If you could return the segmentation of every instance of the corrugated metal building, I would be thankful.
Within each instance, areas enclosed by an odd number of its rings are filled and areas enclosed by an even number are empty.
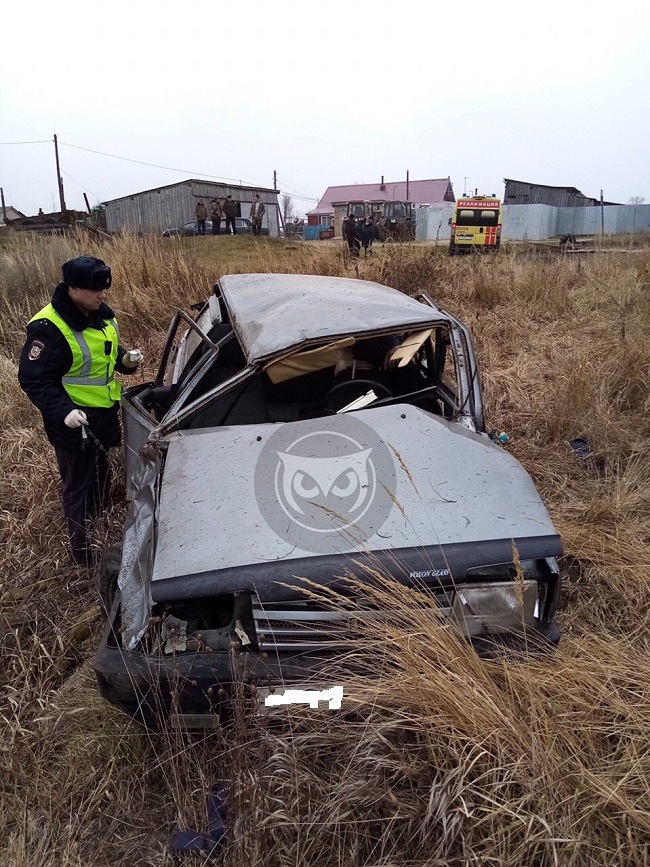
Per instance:
[[[503,201],[504,205],[524,205],[541,204],[556,207],[588,207],[600,205],[600,200],[586,196],[575,187],[553,186],[520,181],[504,178],[505,192]],[[604,202],[605,205],[612,205],[620,203]]]
[[[136,233],[157,233],[169,228],[175,228],[195,219],[195,207],[198,201],[203,201],[209,212],[209,201],[215,196],[221,201],[229,195],[238,203],[240,211],[239,216],[249,217],[250,207],[256,192],[267,207],[262,226],[269,229],[269,236],[279,237],[278,191],[267,188],[243,186],[189,179],[185,181],[141,192],[104,202],[107,228],[109,232],[128,231]]]

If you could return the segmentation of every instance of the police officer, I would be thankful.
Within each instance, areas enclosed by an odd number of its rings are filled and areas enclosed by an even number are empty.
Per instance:
[[[109,486],[108,449],[120,444],[119,407],[121,384],[114,379],[114,372],[133,373],[143,358],[138,349],[126,351],[120,346],[118,326],[113,311],[105,302],[107,291],[111,285],[111,271],[102,260],[84,255],[62,265],[62,282],[56,286],[50,303],[37,313],[27,325],[27,339],[21,354],[18,377],[21,387],[35,406],[41,411],[47,437],[54,447],[62,481],[63,506],[69,534],[72,560],[76,564],[91,565],[92,559],[87,536],[87,524],[105,504]]]

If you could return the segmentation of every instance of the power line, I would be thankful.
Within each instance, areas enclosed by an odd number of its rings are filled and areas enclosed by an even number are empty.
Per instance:
[[[90,193],[96,198],[100,200],[101,197],[91,190],[85,186],[66,171],[62,169],[61,171],[63,175],[64,175],[70,179],[75,183],[83,190]]]
[[[216,176],[207,173],[197,172],[152,163],[96,150],[61,141],[59,144],[72,148],[111,158],[146,166],[185,174],[194,177],[203,177],[223,181],[230,181],[254,187],[259,186],[250,182],[228,177]],[[278,177],[281,185],[299,200],[318,203],[320,198],[307,195],[297,190]],[[53,140],[43,140],[12,142],[0,142],[0,146],[39,144],[51,144]],[[66,172],[61,171],[80,187],[99,199],[98,196]]]
[[[298,201],[306,201],[312,203],[319,201],[309,197],[305,197],[295,194],[291,194],[287,192],[283,192],[282,190],[277,191],[280,192],[288,196],[292,199]]]
[[[286,183],[282,179],[278,178],[280,185],[285,189],[297,196],[314,201],[319,201],[319,198],[305,194],[301,192],[296,190]]]
[[[292,191],[292,190],[285,185],[282,185],[287,192],[291,197],[296,199],[303,200],[315,203],[319,203],[320,199],[312,197],[301,195]]]
[[[290,188],[283,184],[281,185],[285,194],[297,199],[311,202],[317,203],[321,200],[313,197],[304,196],[297,193],[293,192]]]
[[[287,189],[291,192],[300,197],[306,200],[318,202],[320,199],[316,197],[310,196],[303,193],[290,186],[287,182],[283,181],[278,175],[278,181]]]
[[[278,176],[278,179],[285,187],[298,195],[303,195],[307,198],[315,198],[312,196],[310,196],[294,188],[287,182],[282,179]]]
[[[240,179],[230,178],[220,176],[216,176],[205,173],[197,172],[156,164],[99,151],[65,142],[60,142],[60,144],[76,149],[112,158],[137,164],[185,174],[191,176],[197,176],[209,178],[217,180],[238,182],[241,185],[245,183]],[[245,182],[249,186],[258,186],[249,182]]]

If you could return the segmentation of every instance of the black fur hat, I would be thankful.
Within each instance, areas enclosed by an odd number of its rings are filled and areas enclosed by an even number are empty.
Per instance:
[[[112,285],[111,270],[101,259],[85,256],[81,256],[67,262],[62,265],[63,282],[66,286],[97,291],[108,289]]]

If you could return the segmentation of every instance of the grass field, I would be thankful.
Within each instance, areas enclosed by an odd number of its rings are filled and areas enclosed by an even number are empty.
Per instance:
[[[200,856],[175,862],[165,850],[172,827],[203,828],[205,792],[217,778],[230,785],[229,843],[222,860],[229,867],[433,867],[475,865],[517,867],[639,867],[650,864],[650,248],[550,259],[514,247],[494,257],[448,258],[443,247],[387,245],[351,266],[336,243],[304,244],[253,238],[144,239],[122,238],[99,245],[81,238],[2,238],[0,245],[0,599],[1,676],[0,689],[0,863],[17,867],[202,864]],[[363,635],[356,652],[381,675],[376,681],[351,683],[349,708],[329,715],[293,712],[283,725],[247,716],[238,704],[232,728],[203,737],[145,733],[102,702],[94,688],[91,660],[101,626],[92,574],[68,566],[54,459],[36,412],[18,388],[16,370],[26,322],[49,298],[62,262],[84,252],[105,259],[114,272],[109,301],[119,316],[123,343],[144,349],[143,379],[151,378],[173,309],[205,299],[217,277],[226,272],[268,271],[357,276],[386,283],[408,293],[424,290],[467,322],[476,338],[489,426],[510,434],[508,448],[531,473],[565,542],[562,642],[554,658],[485,663],[439,628],[439,624],[388,583],[372,592],[390,616],[381,634]],[[111,512],[95,536],[98,546],[118,539],[124,511],[123,486],[117,482]],[[579,461],[567,444],[579,435],[591,443],[592,457]]]

